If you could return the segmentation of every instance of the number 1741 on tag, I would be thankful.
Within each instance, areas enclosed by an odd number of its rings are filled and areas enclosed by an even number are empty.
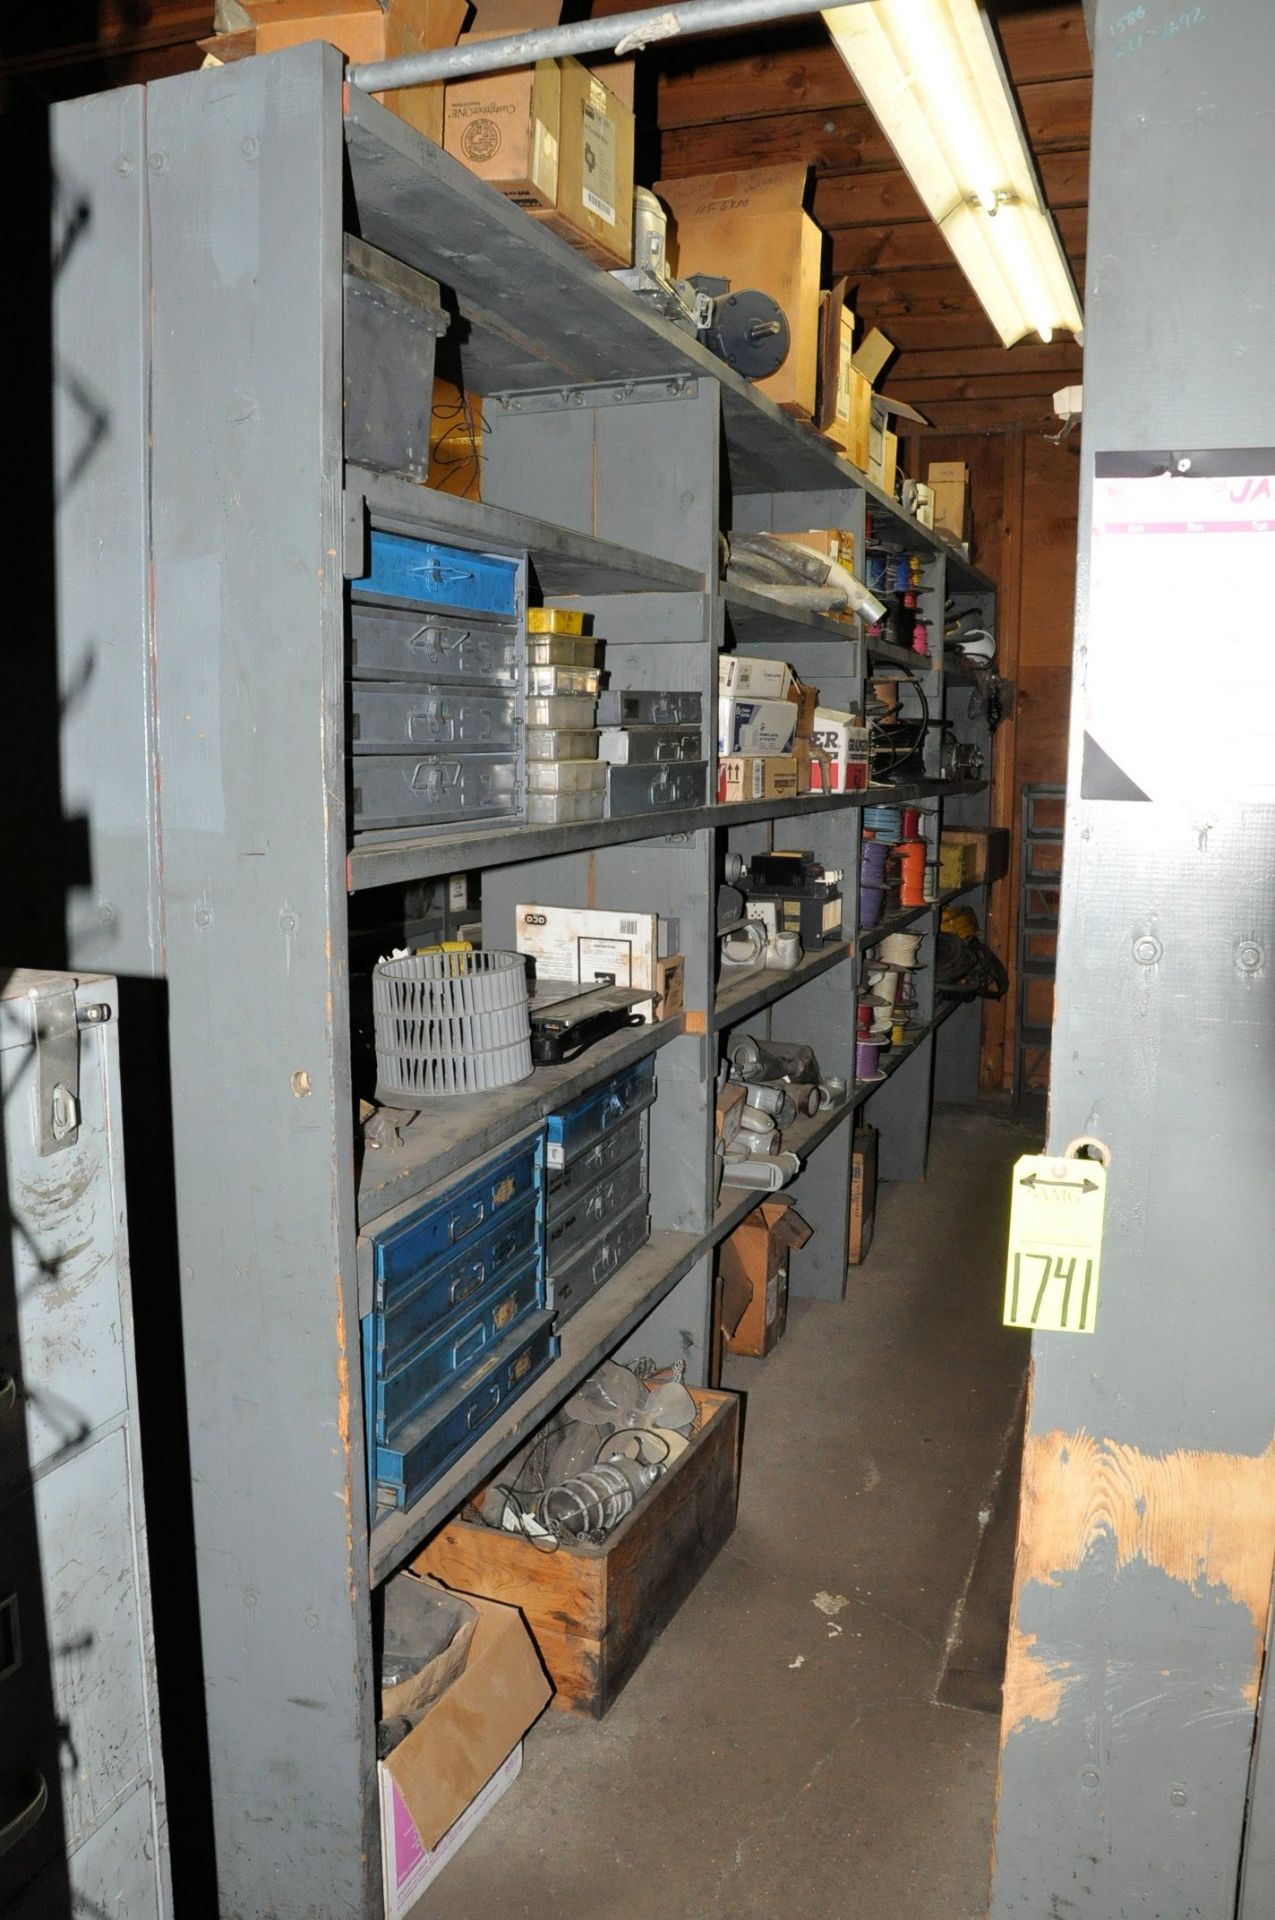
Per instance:
[[[1097,1162],[1026,1155],[1015,1164],[1003,1320],[1008,1325],[1043,1331],[1087,1333],[1094,1331],[1097,1310],[1107,1169]]]

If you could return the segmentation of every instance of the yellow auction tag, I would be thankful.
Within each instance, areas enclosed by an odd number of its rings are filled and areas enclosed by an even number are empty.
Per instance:
[[[1004,1311],[1004,1324],[1038,1330],[1091,1334],[1096,1321],[1107,1169],[1100,1161],[1024,1155],[1014,1167]]]

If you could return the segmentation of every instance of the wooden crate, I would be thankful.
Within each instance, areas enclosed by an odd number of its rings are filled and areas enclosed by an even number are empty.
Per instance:
[[[413,1563],[417,1571],[431,1574],[453,1589],[519,1606],[556,1689],[552,1704],[562,1710],[602,1717],[734,1529],[737,1497],[739,1420],[737,1395],[692,1388],[701,1419],[686,1451],[601,1546],[582,1545],[546,1554],[519,1537],[457,1519],[442,1529]]]

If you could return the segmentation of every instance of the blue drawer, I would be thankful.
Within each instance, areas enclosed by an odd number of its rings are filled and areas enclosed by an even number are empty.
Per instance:
[[[632,1115],[650,1104],[654,1098],[655,1064],[652,1054],[619,1073],[559,1113],[547,1116],[545,1160],[548,1169],[565,1167],[580,1153]]]
[[[387,1311],[378,1285],[373,1309],[382,1326],[380,1344],[392,1368],[425,1333],[444,1324],[458,1312],[470,1310],[506,1274],[521,1266],[530,1255],[538,1253],[541,1240],[540,1211],[533,1196],[516,1213],[503,1213],[494,1228],[430,1271],[417,1288],[398,1288]]]
[[[548,1311],[535,1314],[530,1322],[513,1331],[490,1350],[476,1371],[443,1394],[397,1435],[393,1446],[377,1446],[369,1433],[368,1458],[374,1465],[371,1489],[371,1511],[413,1505],[438,1480],[452,1462],[493,1424],[502,1409],[524,1392],[554,1359],[559,1347],[552,1330],[553,1317]]]
[[[441,610],[469,610],[513,617],[517,611],[518,563],[512,559],[457,549],[427,540],[374,531],[370,535],[370,572],[351,583],[351,592],[364,600],[393,601],[429,606]]]
[[[454,1183],[442,1193],[389,1225],[371,1232],[376,1303],[385,1309],[406,1290],[422,1283],[437,1262],[509,1216],[529,1198],[539,1198],[542,1177],[540,1168],[541,1130],[536,1131]]]
[[[576,1193],[571,1203],[550,1221],[546,1230],[545,1272],[551,1277],[560,1272],[576,1251],[601,1232],[608,1222],[613,1222],[641,1195],[646,1195],[647,1175],[645,1157],[640,1151],[616,1168],[607,1171],[591,1186]]]
[[[541,1260],[537,1249],[521,1269],[501,1279],[485,1298],[442,1326],[428,1330],[411,1350],[396,1361],[387,1360],[380,1317],[370,1315],[364,1330],[374,1349],[371,1417],[377,1442],[389,1443],[405,1423],[431,1403],[455,1378],[470,1374],[485,1352],[545,1302]]]

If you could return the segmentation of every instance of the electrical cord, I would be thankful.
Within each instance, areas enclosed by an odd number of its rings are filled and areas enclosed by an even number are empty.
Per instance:
[[[931,722],[931,709],[924,689],[918,677],[911,668],[904,666],[901,670],[914,686],[921,704],[922,713],[918,722],[901,721],[894,724],[917,727],[916,737],[900,758],[891,760],[890,764],[881,770],[886,777],[899,773],[922,750]],[[879,735],[885,730],[877,722],[874,731]],[[884,742],[890,752],[894,752],[893,743]]]

